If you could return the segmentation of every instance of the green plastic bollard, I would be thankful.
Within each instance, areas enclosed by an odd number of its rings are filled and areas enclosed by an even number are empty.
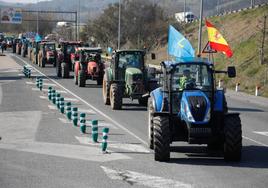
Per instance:
[[[92,120],[92,138],[93,142],[98,142],[98,120]]]
[[[109,128],[103,128],[102,132],[103,134],[102,147],[102,151],[103,153],[107,153],[106,148],[107,150],[108,143],[107,142],[108,138]]]
[[[71,114],[72,116],[71,109],[71,102],[67,102],[66,105],[66,115],[69,121],[70,119],[71,121]]]
[[[76,107],[72,107],[72,117],[73,125],[76,126],[77,126],[78,120],[78,108]]]
[[[86,114],[84,113],[80,113],[80,129],[81,133],[85,134],[86,132],[86,119],[85,118]]]

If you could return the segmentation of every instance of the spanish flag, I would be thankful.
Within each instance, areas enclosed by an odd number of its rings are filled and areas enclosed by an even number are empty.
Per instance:
[[[216,28],[208,21],[206,19],[206,23],[208,34],[208,40],[211,48],[215,50],[223,52],[228,58],[232,57],[233,53],[231,49],[226,41]]]

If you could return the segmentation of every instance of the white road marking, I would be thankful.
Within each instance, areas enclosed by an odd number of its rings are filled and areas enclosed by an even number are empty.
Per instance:
[[[253,131],[254,133],[259,134],[264,136],[268,136],[268,132],[263,131],[265,132],[255,131]]]
[[[56,86],[56,84],[51,83],[47,83],[43,82],[43,86]],[[31,85],[35,85],[37,83],[31,82],[26,82],[26,84]]]
[[[65,101],[78,102],[79,102],[79,100],[75,98],[64,98]]]
[[[49,99],[45,96],[38,96],[42,99]]]
[[[147,142],[142,139],[136,135],[128,129],[126,128],[115,120],[110,117],[100,110],[83,99],[71,91],[66,88],[62,85],[53,79],[43,73],[34,67],[33,67],[35,70],[59,86],[82,102],[97,112],[104,117],[109,120],[120,128],[125,131],[129,134],[131,135],[144,144],[147,145]],[[25,64],[30,65],[29,63],[19,57],[18,57],[14,55],[14,57],[15,57],[21,61]]]
[[[268,147],[268,145],[255,140],[245,136],[242,136],[243,138],[251,141],[263,146]]]
[[[144,145],[138,144],[121,143],[117,141],[112,141],[108,140],[108,148],[118,149],[120,150],[129,151],[135,153],[150,153],[150,151],[143,146]],[[75,136],[75,137],[79,142],[80,144],[89,145],[97,146],[101,143],[93,143],[89,137],[81,137]]]
[[[93,115],[97,113],[93,110],[91,109],[85,109],[79,108],[79,111],[85,113],[89,114],[93,114]]]
[[[98,122],[98,127],[106,127],[114,129],[118,129],[116,126],[110,123],[104,122]],[[86,120],[86,124],[87,126],[91,126],[91,120]]]
[[[65,93],[66,95],[67,92],[63,90],[56,90],[57,93]],[[40,89],[38,88],[32,88],[33,91],[40,91]],[[43,88],[42,91],[44,91],[48,92],[48,89]]]
[[[58,118],[62,123],[67,124],[71,124],[73,123],[65,118]]]
[[[48,108],[52,110],[57,110],[57,107],[53,105],[48,105]]]
[[[17,75],[19,76],[25,76],[25,75],[20,73],[20,74]]]
[[[146,186],[156,188],[164,188],[168,187],[177,188],[191,188],[192,186],[191,184],[183,183],[185,182],[176,181],[171,179],[167,179],[162,177],[149,175],[142,173],[132,171],[124,170],[117,170],[113,169],[103,166],[101,166],[101,167],[108,177],[113,180],[118,180],[126,182],[132,184],[130,185],[135,185]]]

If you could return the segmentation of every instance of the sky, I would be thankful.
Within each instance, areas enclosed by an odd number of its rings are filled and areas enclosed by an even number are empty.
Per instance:
[[[12,3],[36,3],[38,1],[48,1],[46,0],[0,0],[2,1]]]

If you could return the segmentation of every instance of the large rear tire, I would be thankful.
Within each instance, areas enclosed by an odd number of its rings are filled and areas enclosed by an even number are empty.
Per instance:
[[[113,110],[117,110],[121,109],[122,105],[122,94],[120,86],[118,84],[114,83],[115,84],[111,84],[110,91],[110,100],[111,106]]]
[[[152,114],[154,110],[153,107],[152,101],[151,98],[149,98],[148,103],[148,145],[150,149],[154,149],[154,135],[153,122],[153,118]]]
[[[224,157],[225,161],[239,161],[241,160],[242,140],[242,136],[241,121],[239,116],[238,114],[236,115],[226,115],[224,121],[225,124],[224,129]]]
[[[61,77],[64,78],[69,78],[69,68],[67,63],[63,62],[61,64]]]
[[[104,75],[102,87],[103,100],[105,105],[110,105],[109,90],[109,85],[107,81],[107,79]]]
[[[42,58],[42,60],[41,67],[45,67],[46,62],[45,58]]]
[[[56,63],[56,71],[57,77],[59,77],[60,79],[61,75],[61,64],[58,60]]]
[[[103,77],[101,75],[98,79],[97,77],[97,85],[102,85],[103,81]]]
[[[86,83],[86,76],[85,71],[81,70],[79,70],[78,73],[78,86],[81,87],[85,87]]]
[[[154,128],[153,126],[154,134],[154,156],[156,161],[169,161],[170,159],[170,136],[169,121],[169,117],[161,116],[157,116],[153,118],[153,122]]]

